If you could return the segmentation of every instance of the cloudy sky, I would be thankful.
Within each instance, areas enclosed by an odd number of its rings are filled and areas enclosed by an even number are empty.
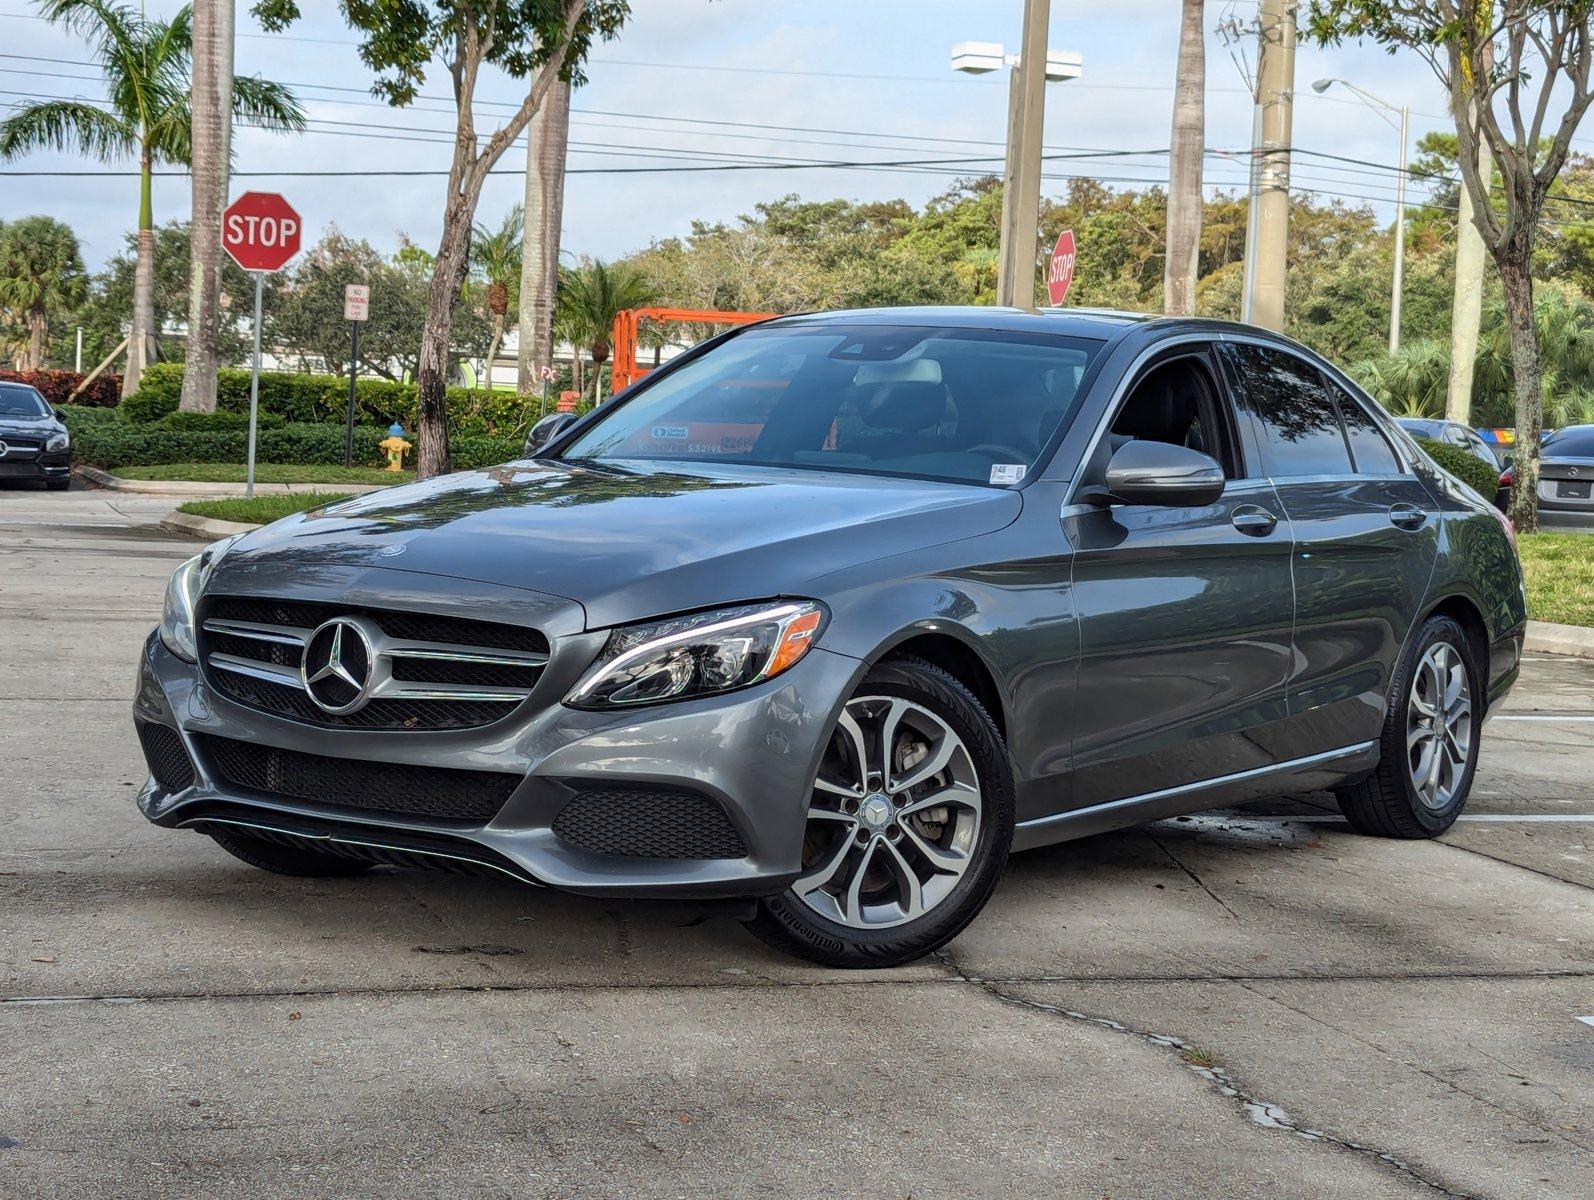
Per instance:
[[[1005,78],[951,73],[948,50],[960,39],[1019,43],[1021,0],[631,0],[635,16],[615,42],[598,47],[575,102],[564,236],[566,251],[608,258],[687,230],[693,219],[729,219],[779,195],[924,201],[959,175],[997,169],[1005,118]],[[332,0],[302,0],[306,16],[289,34],[266,35],[241,12],[237,69],[292,84],[310,113],[311,132],[294,138],[239,131],[235,186],[286,193],[314,233],[332,224],[390,250],[404,233],[430,249],[436,241],[452,123],[446,72],[439,66],[415,106],[394,110],[367,94],[370,78]],[[1046,143],[1055,151],[1141,152],[1049,164],[1048,190],[1061,190],[1065,173],[1092,173],[1116,185],[1165,179],[1168,138],[1179,7],[1177,0],[1053,0],[1051,46],[1084,54],[1084,77],[1048,88]],[[1317,96],[1307,86],[1321,76],[1343,76],[1412,111],[1412,138],[1445,124],[1443,92],[1421,62],[1368,48],[1319,49],[1303,45],[1297,55],[1297,185],[1390,210],[1398,137],[1384,120],[1341,87]],[[136,214],[136,180],[130,176],[74,178],[20,173],[98,169],[73,155],[38,154],[0,166],[0,220],[44,211],[76,227],[91,267],[115,252]],[[29,0],[0,0],[0,106],[44,96],[104,96],[83,43],[33,16]],[[1208,0],[1208,146],[1242,151],[1250,142],[1251,104],[1241,66],[1254,65],[1255,35],[1232,44],[1217,30],[1221,22],[1254,23],[1255,0]],[[522,149],[509,152],[484,196],[480,217],[494,222],[521,193]],[[496,73],[479,90],[478,129],[485,129],[519,99],[523,85]],[[157,220],[186,217],[188,181],[165,177],[155,185]],[[940,166],[773,170],[776,162],[881,162],[936,159]],[[1243,187],[1244,165],[1218,157],[1207,160],[1209,184]],[[759,169],[685,172],[679,167],[754,163]],[[383,170],[436,169],[438,176],[383,177]],[[1366,167],[1314,156],[1313,152],[1366,160]],[[148,0],[150,13],[176,11],[177,4]]]

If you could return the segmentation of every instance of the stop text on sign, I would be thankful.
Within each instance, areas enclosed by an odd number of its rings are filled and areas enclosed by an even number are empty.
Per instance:
[[[299,232],[298,218],[234,214],[227,220],[227,232],[229,239],[236,243],[254,244],[264,248],[283,247],[296,243]]]

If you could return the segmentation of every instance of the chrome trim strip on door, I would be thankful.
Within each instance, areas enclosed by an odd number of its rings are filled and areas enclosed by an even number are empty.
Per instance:
[[[1041,829],[1054,824],[1197,792],[1355,756],[1378,748],[1377,739],[1313,755],[1107,802],[1079,809],[1074,809],[1017,823],[1017,830]]]

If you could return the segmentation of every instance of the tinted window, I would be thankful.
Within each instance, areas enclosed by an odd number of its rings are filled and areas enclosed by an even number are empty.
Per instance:
[[[38,391],[27,385],[5,383],[0,385],[0,416],[29,417],[44,417],[50,415],[50,408]]]
[[[1352,450],[1357,471],[1363,474],[1398,474],[1403,472],[1399,461],[1370,414],[1356,401],[1341,388],[1333,386],[1334,397],[1339,406],[1348,439]]]
[[[1351,474],[1353,468],[1339,416],[1316,368],[1290,354],[1259,346],[1242,344],[1226,346],[1229,361],[1235,371],[1241,403],[1255,415],[1265,473],[1275,477]]]
[[[1594,457],[1594,425],[1568,428],[1556,431],[1549,435],[1543,443],[1542,453],[1547,456],[1562,457]]]
[[[1185,357],[1154,367],[1135,384],[1109,430],[1108,446],[1114,452],[1129,440],[1149,440],[1187,447],[1206,454],[1219,461],[1230,478],[1238,477],[1238,456],[1232,452],[1219,411],[1217,395],[1204,359]]]
[[[565,458],[692,460],[919,476],[1003,485],[1020,482],[1070,413],[1083,372],[1101,343],[1051,335],[928,327],[827,326],[817,323],[750,330],[671,372],[641,385],[564,450]]]

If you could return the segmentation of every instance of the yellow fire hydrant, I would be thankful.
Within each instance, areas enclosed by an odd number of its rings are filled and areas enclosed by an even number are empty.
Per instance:
[[[379,443],[379,447],[386,453],[388,461],[387,471],[398,472],[403,470],[403,455],[412,448],[412,444],[402,436],[403,428],[396,424],[389,429],[390,436]]]

